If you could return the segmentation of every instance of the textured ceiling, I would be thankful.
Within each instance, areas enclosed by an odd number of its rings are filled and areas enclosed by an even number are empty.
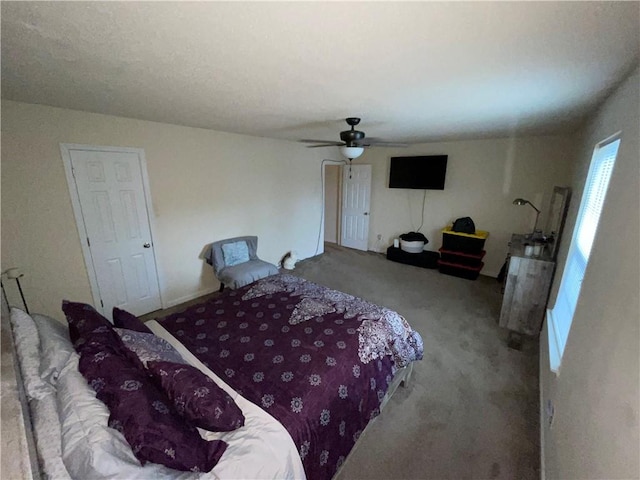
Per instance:
[[[294,140],[311,137],[336,141],[347,116],[362,116],[361,130],[386,140],[411,142],[530,133],[549,133],[573,129],[638,62],[640,47],[640,2],[477,2],[371,3],[314,2],[310,3],[96,2],[1,2],[2,23],[2,97],[6,99],[245,134]]]

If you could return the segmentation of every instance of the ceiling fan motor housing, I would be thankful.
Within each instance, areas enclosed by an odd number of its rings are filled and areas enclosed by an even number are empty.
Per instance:
[[[345,142],[349,146],[358,146],[358,142],[362,141],[365,137],[365,133],[361,131],[353,130],[354,129],[341,132],[340,135],[341,140]]]
[[[340,136],[341,142],[330,141],[326,140],[313,140],[305,139],[300,141],[306,143],[317,143],[317,145],[312,145],[307,148],[328,147],[338,146],[342,149],[352,149],[348,152],[340,150],[345,157],[350,159],[359,157],[365,148],[371,146],[406,147],[407,145],[396,143],[385,142],[375,138],[371,138],[365,141],[365,133],[354,129],[359,124],[361,119],[356,117],[350,117],[345,119],[347,123],[352,129],[340,132]]]

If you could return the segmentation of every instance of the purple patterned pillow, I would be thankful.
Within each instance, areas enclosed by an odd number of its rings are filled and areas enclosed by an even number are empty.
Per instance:
[[[113,329],[113,325],[92,306],[87,304],[63,300],[62,305],[62,309],[67,319],[69,326],[69,336],[76,350],[91,338],[94,337],[99,338],[107,343],[111,340],[118,342],[118,338]]]
[[[135,353],[142,363],[146,366],[148,361],[164,361],[178,363],[182,364],[187,363],[173,346],[168,342],[162,338],[157,336],[152,333],[145,333],[119,328],[113,329],[120,337],[125,346],[130,350]]]
[[[115,327],[122,328],[139,332],[146,333],[152,333],[152,331],[147,327],[144,324],[139,318],[132,314],[124,310],[114,307],[112,315],[113,317]]]
[[[158,361],[147,362],[147,367],[153,377],[171,400],[178,413],[182,415],[198,427],[211,431],[232,431],[244,425],[244,415],[232,398],[211,379],[196,368],[189,365]]]
[[[135,456],[143,464],[149,461],[182,471],[209,472],[217,463],[228,445],[222,441],[207,441],[202,438],[197,430],[177,414],[165,394],[158,389],[144,371],[137,368],[124,356],[112,351],[100,350],[97,345],[90,345],[82,350],[79,366],[79,370],[97,393],[97,397],[107,405],[110,411],[109,426],[121,432],[130,445]]]
[[[62,309],[67,319],[69,326],[69,335],[75,349],[80,355],[84,348],[91,346],[101,350],[108,350],[114,353],[118,353],[126,357],[138,368],[144,370],[144,367],[135,353],[128,349],[121,340],[119,335],[115,332],[111,323],[91,306],[86,304],[63,300]]]

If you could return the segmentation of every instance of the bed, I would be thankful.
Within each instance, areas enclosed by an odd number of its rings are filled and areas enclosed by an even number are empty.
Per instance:
[[[196,369],[225,393],[242,412],[244,425],[228,431],[214,431],[198,428],[199,436],[210,441],[208,445],[224,445],[209,473],[180,471],[152,462],[141,465],[136,444],[129,442],[128,432],[114,421],[114,414],[96,396],[110,405],[97,378],[103,379],[107,363],[96,366],[94,358],[103,358],[111,347],[100,347],[93,337],[112,334],[107,327],[92,328],[90,341],[74,339],[77,355],[69,343],[56,351],[65,353],[64,361],[58,358],[53,386],[42,377],[46,372],[52,378],[50,358],[35,369],[43,381],[34,391],[33,358],[20,358],[32,416],[37,424],[46,424],[47,444],[58,443],[58,451],[42,452],[44,444],[35,428],[40,464],[46,478],[285,478],[331,479],[338,471],[369,422],[377,416],[399,383],[408,379],[413,362],[422,358],[423,347],[421,338],[398,313],[350,295],[321,286],[292,275],[274,275],[239,289],[226,291],[210,300],[159,320],[145,323],[154,340],[170,346],[180,363]],[[34,316],[41,343],[39,352],[52,348],[49,330],[59,328],[41,316]],[[59,415],[50,422],[42,421],[42,401],[56,404]],[[132,330],[115,328],[122,341],[137,335]],[[24,335],[13,321],[16,344],[24,343]],[[146,368],[169,360],[153,357]],[[94,435],[89,441],[80,441],[80,431]],[[79,322],[70,320],[71,338]],[[128,343],[127,355],[135,352],[143,357]],[[54,442],[50,431],[62,432]],[[84,424],[78,427],[78,416],[83,416]]]

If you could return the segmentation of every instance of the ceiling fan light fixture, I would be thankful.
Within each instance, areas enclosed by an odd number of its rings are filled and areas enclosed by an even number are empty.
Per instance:
[[[350,160],[357,158],[362,155],[364,151],[364,147],[352,146],[341,146],[340,149],[340,153],[346,158]]]

